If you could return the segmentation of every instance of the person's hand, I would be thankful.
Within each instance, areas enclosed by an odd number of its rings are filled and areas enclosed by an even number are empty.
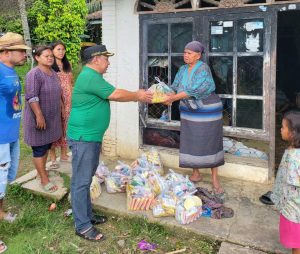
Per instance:
[[[36,118],[36,128],[41,130],[45,130],[46,128],[46,124],[44,116],[41,114],[39,115],[37,115]]]
[[[137,91],[137,99],[138,97],[137,101],[146,103],[150,103],[152,102],[153,94],[151,91],[145,90],[143,89],[141,89]]]
[[[175,93],[170,93],[166,95],[165,98],[165,99],[162,103],[169,106],[170,105],[175,101]]]

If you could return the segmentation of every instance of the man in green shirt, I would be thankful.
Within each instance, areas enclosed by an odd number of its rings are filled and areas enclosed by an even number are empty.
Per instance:
[[[107,82],[103,77],[110,63],[108,57],[114,54],[107,51],[105,45],[96,45],[85,49],[83,54],[86,64],[83,68],[76,81],[72,96],[72,104],[67,133],[68,141],[72,154],[72,171],[71,200],[75,224],[76,234],[88,240],[101,241],[104,236],[92,225],[103,223],[108,219],[103,216],[96,216],[92,214],[92,206],[90,198],[90,184],[99,162],[99,156],[104,134],[109,125],[110,119],[110,100],[122,102],[136,101],[149,103],[152,99],[152,93],[144,90],[140,90],[133,92],[122,89],[117,89]]]

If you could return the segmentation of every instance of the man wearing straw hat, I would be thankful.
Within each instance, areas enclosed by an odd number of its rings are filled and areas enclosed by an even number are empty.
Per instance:
[[[30,50],[30,47],[26,46],[23,37],[19,34],[8,32],[0,38],[0,219],[12,222],[16,216],[9,213],[5,213],[3,207],[3,200],[5,196],[7,184],[15,179],[18,168],[20,151],[19,140],[19,130],[22,111],[21,98],[21,86],[19,78],[13,67],[24,64],[26,60],[26,50]]]

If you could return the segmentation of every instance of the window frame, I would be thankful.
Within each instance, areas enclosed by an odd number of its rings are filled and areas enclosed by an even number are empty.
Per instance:
[[[209,21],[223,19],[229,20],[232,18],[238,20],[239,16],[242,19],[263,18],[265,30],[264,38],[263,67],[263,92],[262,96],[257,96],[235,95],[238,98],[245,99],[250,97],[253,99],[258,98],[262,98],[263,106],[263,110],[262,114],[263,118],[263,129],[253,129],[241,127],[223,126],[224,136],[227,136],[265,141],[270,141],[270,128],[269,124],[270,120],[270,112],[269,108],[270,102],[270,96],[269,92],[270,86],[270,51],[271,21],[269,13],[265,12],[259,12],[259,13],[252,8],[243,8],[243,10],[239,9],[221,10],[214,10],[214,12],[197,11],[189,12],[154,14],[145,14],[139,16],[140,20],[140,80],[141,88],[147,88],[148,76],[148,56],[168,56],[169,68],[171,63],[170,60],[172,56],[181,56],[181,53],[170,53],[170,33],[168,28],[168,43],[169,49],[168,53],[157,54],[153,53],[148,53],[147,43],[148,41],[148,25],[157,24],[168,24],[169,28],[174,23],[193,23],[193,39],[202,41],[207,49],[209,45]],[[160,129],[173,130],[180,131],[180,121],[173,121],[167,122],[152,118],[148,118],[148,108],[146,104],[141,104],[140,111],[141,122],[140,120],[141,129],[146,127]],[[208,62],[208,57],[218,55],[218,53],[211,54],[203,54],[204,62]],[[168,81],[170,86],[171,74],[170,69],[168,72]],[[252,55],[252,53],[238,53],[242,55]],[[245,15],[245,12],[249,13],[249,15]]]

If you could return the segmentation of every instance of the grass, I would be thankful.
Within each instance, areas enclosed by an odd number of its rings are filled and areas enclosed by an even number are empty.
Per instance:
[[[7,254],[12,253],[16,254],[20,253],[105,253],[109,254],[126,253],[142,253],[137,248],[137,243],[143,239],[157,244],[157,253],[166,253],[166,252],[187,247],[186,253],[201,253],[210,254],[217,253],[220,243],[202,238],[194,234],[183,231],[175,231],[153,223],[149,223],[145,220],[141,218],[130,218],[120,217],[108,214],[109,218],[109,222],[101,226],[101,230],[106,236],[106,240],[100,243],[89,242],[78,237],[74,233],[73,222],[72,218],[63,216],[64,211],[71,207],[66,197],[57,204],[57,209],[50,212],[48,208],[52,201],[50,201],[25,191],[19,186],[10,186],[8,191],[7,202],[10,210],[14,212],[18,212],[18,218],[15,222],[11,224],[4,222],[0,222],[0,239],[4,240],[9,247]]]
[[[10,224],[6,222],[0,221],[0,239],[4,241],[8,247],[7,254],[40,253],[46,254],[55,253],[67,254],[72,253],[87,253],[126,254],[143,253],[137,249],[137,244],[141,239],[157,244],[157,253],[166,253],[177,249],[188,248],[184,253],[211,254],[216,254],[220,245],[219,241],[214,241],[200,237],[198,235],[184,231],[166,228],[158,224],[149,223],[144,219],[138,217],[134,218],[121,217],[110,214],[106,214],[109,218],[108,222],[101,226],[101,232],[106,235],[106,240],[100,243],[89,242],[80,238],[74,234],[74,227],[72,217],[64,217],[64,212],[71,207],[66,197],[62,200],[56,203],[57,207],[54,211],[48,211],[48,208],[52,202],[42,197],[33,194],[24,190],[18,185],[8,186],[5,206],[7,210],[18,214],[18,218],[15,222]],[[31,148],[24,144],[23,139],[23,132],[21,126],[20,137],[21,156],[18,177],[33,169]],[[29,66],[21,66],[17,70],[23,80]],[[65,175],[63,175],[66,187],[70,187],[70,179]],[[80,67],[74,71],[74,76],[78,75]]]

